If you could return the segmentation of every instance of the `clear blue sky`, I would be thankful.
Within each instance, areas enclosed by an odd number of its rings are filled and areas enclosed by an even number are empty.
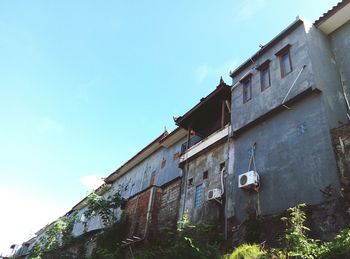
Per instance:
[[[217,86],[221,74],[230,85],[229,72],[257,51],[258,45],[266,43],[293,21],[298,14],[312,21],[336,4],[336,0],[299,0],[289,1],[271,0],[215,1],[23,1],[0,1],[0,4],[0,182],[0,252],[14,243],[25,241],[29,234],[68,210],[86,195],[87,189],[81,182],[87,176],[105,176],[109,174],[144,146],[161,134],[165,125],[170,131],[175,127],[171,117],[183,114]]]

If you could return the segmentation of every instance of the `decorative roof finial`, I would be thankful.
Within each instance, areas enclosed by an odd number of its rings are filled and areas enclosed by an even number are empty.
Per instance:
[[[225,83],[223,79],[221,75],[220,80],[220,85],[222,84],[226,84]]]

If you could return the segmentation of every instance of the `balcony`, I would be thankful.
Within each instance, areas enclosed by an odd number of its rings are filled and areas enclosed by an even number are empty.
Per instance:
[[[191,158],[195,156],[204,150],[226,137],[227,138],[230,132],[231,128],[230,124],[228,124],[223,128],[218,130],[207,137],[194,144],[184,151],[180,157],[180,163],[182,163]]]

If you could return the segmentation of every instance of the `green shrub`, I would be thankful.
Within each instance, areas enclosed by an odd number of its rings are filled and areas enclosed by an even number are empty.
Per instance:
[[[101,248],[99,248],[94,251],[92,256],[89,258],[98,259],[109,259],[122,258],[117,251],[112,251],[107,249]]]
[[[119,243],[125,238],[126,234],[126,227],[127,227],[125,214],[122,214],[121,219],[110,226],[104,229],[104,231],[100,234],[98,236],[96,240],[96,249],[94,249],[90,258],[93,259],[100,259],[119,258],[123,258],[123,249],[122,249],[116,245]]]
[[[84,212],[84,216],[87,218],[86,222],[93,217],[95,213],[99,215],[100,216],[105,227],[107,227],[111,225],[115,222],[116,218],[115,219],[114,209],[120,208],[123,204],[125,200],[121,195],[119,191],[114,194],[110,195],[106,198],[102,195],[99,195],[95,192],[90,193],[87,197],[87,199],[85,203],[88,209]]]
[[[229,255],[226,255],[222,258],[225,259],[254,259],[261,258],[265,253],[262,249],[260,245],[256,244],[243,244],[239,246]]]
[[[336,236],[332,242],[325,243],[320,254],[320,258],[350,258],[350,229],[344,229]]]
[[[135,257],[139,259],[155,259],[153,258],[162,259],[175,259],[179,258],[184,259],[210,259],[221,258],[221,254],[219,248],[219,244],[223,238],[218,233],[217,225],[205,223],[198,224],[194,224],[189,221],[189,218],[186,212],[182,220],[178,221],[177,233],[167,232],[158,235],[157,239],[153,240],[152,245],[149,250]]]
[[[300,204],[296,206],[288,209],[290,214],[288,218],[285,217],[281,219],[286,223],[286,231],[284,237],[284,241],[288,256],[296,258],[316,258],[320,252],[319,241],[309,238],[306,234],[310,229],[305,226],[306,216],[305,212],[302,209],[307,205],[303,204]]]

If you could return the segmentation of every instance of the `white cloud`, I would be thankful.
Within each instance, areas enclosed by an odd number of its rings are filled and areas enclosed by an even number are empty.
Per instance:
[[[104,183],[101,176],[95,175],[88,175],[90,176],[85,176],[80,179],[80,183],[84,186],[89,190],[93,190],[97,188]]]
[[[258,11],[265,6],[265,0],[244,0],[238,12],[238,17],[243,20],[250,18]]]
[[[223,76],[224,80],[229,77],[229,71],[233,70],[237,67],[238,63],[238,60],[234,59],[233,60],[229,60],[226,62],[217,66],[210,66],[206,64],[203,64],[199,66],[196,70],[195,75],[197,82],[199,83],[203,82],[206,78],[211,77],[217,77],[217,80],[219,80],[220,76]]]
[[[41,118],[43,119],[39,120],[37,127],[39,131],[40,132],[44,133],[49,131],[62,132],[64,128],[62,124],[56,120],[55,120],[51,118],[47,117],[45,118]]]
[[[34,233],[47,224],[53,221],[65,213],[65,208],[61,208],[54,203],[49,203],[30,197],[24,193],[21,194],[4,187],[0,186],[0,241],[0,255],[10,253],[10,246],[13,244],[20,244],[28,240]]]

